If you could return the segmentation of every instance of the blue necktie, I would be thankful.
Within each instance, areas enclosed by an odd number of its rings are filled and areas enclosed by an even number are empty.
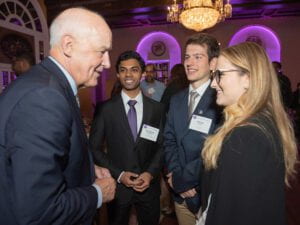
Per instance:
[[[134,140],[135,142],[137,135],[137,118],[136,111],[135,107],[134,107],[137,102],[136,100],[130,100],[129,99],[128,104],[130,107],[130,108],[127,115],[128,120],[131,130]]]

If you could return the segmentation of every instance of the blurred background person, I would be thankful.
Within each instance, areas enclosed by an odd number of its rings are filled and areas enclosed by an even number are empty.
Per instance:
[[[19,55],[13,60],[12,67],[12,68],[15,73],[17,77],[26,72],[35,64],[33,56],[29,53],[23,53]]]
[[[295,91],[293,93],[293,108],[299,108],[300,106],[300,81],[298,84],[297,82],[297,87]]]
[[[171,97],[175,94],[184,89],[188,87],[189,83],[189,82],[186,76],[185,69],[183,64],[176,64],[171,70],[171,74],[170,79],[165,90],[161,99],[161,102],[165,104],[166,113],[168,111]]]
[[[284,75],[282,71],[282,67],[281,63],[277,61],[273,61],[272,64],[278,76],[280,91],[282,98],[284,106],[287,109],[285,110],[289,110],[291,106],[292,102],[292,91],[290,79],[285,75]]]
[[[295,174],[295,167],[297,160],[297,148],[293,129],[291,123],[282,103],[278,81],[268,57],[262,47],[252,42],[246,42],[229,48],[222,51],[218,59],[216,69],[213,73],[213,80],[211,85],[217,92],[217,104],[225,107],[223,112],[225,120],[223,125],[217,130],[215,134],[209,137],[205,143],[202,155],[205,171],[202,182],[203,211],[202,216],[197,224],[214,225],[224,224],[237,225],[260,225],[264,224],[281,225],[286,224],[285,200],[285,186],[289,184],[290,180]]]
[[[298,140],[299,142],[300,132],[300,83],[297,83],[297,87],[296,89],[293,93],[293,97],[292,108],[294,111],[294,123]]]
[[[150,98],[159,102],[160,101],[162,96],[165,89],[165,87],[164,83],[160,82],[161,81],[156,80],[156,74],[154,64],[147,64],[145,70],[146,75],[144,80],[142,82],[141,80],[140,86],[142,90],[143,94]]]

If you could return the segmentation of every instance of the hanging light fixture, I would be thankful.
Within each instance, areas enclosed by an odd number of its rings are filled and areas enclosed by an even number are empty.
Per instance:
[[[183,7],[181,10],[176,0],[172,0],[174,1],[172,5],[168,7],[167,21],[172,22],[179,22],[185,26],[186,28],[194,30],[198,32],[208,28],[213,27],[217,23],[224,20],[232,16],[232,7],[228,0],[224,6],[223,0],[183,0]]]

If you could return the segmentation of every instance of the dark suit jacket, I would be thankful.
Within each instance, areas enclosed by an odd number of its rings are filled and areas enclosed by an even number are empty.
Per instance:
[[[162,136],[164,117],[164,109],[163,105],[143,95],[143,112],[142,125],[145,124],[159,129],[160,131],[157,141],[155,142],[141,138],[139,133],[135,143],[129,126],[129,125],[121,95],[119,94],[101,105],[92,125],[90,139],[90,147],[93,153],[96,164],[109,169],[112,175],[117,180],[122,171],[131,171],[139,174],[143,172],[149,172],[154,178],[149,188],[141,194],[136,192],[122,184],[117,184],[116,195],[116,200],[126,204],[131,200],[134,193],[144,199],[151,199],[155,196],[159,196],[160,192],[159,179],[159,175],[162,163]],[[104,152],[105,148],[102,141],[105,141],[107,152]]]
[[[83,224],[91,224],[92,218],[96,210],[97,200],[97,193],[95,188],[91,186],[94,175],[92,163],[87,147],[87,140],[76,100],[70,86],[62,72],[48,57],[40,64],[32,68],[29,72],[12,83],[0,96],[0,181],[1,192],[0,211],[0,218],[1,224],[13,225],[17,224],[54,225]]]
[[[210,172],[206,172],[203,176],[203,184],[202,188],[203,194],[203,208],[207,208],[207,197],[211,194],[211,202],[209,207],[205,225],[218,225],[222,224],[239,225],[286,225],[285,202],[285,186],[284,181],[285,173],[284,162],[281,142],[277,130],[271,121],[262,116],[251,118],[250,122],[255,125],[249,125],[235,128],[224,141],[218,161],[218,165],[217,169]]]
[[[184,200],[178,194],[193,188],[199,189],[200,183],[200,173],[202,169],[202,162],[200,156],[201,150],[208,134],[189,129],[190,119],[188,116],[188,100],[189,90],[188,88],[171,97],[171,102],[164,133],[164,154],[165,162],[168,172],[173,172],[173,185],[175,193],[175,201],[180,203]],[[209,118],[212,120],[211,126],[209,132],[209,134],[213,133],[220,118],[220,112],[215,103],[215,91],[209,87],[208,87],[195,109],[194,114]],[[185,199],[188,206],[191,211],[196,213],[200,207],[200,198],[198,194],[192,198],[187,198]]]

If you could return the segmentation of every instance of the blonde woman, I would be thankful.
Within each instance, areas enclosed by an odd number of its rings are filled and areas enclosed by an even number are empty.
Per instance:
[[[208,225],[286,225],[285,204],[285,197],[284,190],[290,179],[295,173],[295,166],[297,159],[297,152],[294,132],[282,104],[277,77],[271,63],[263,49],[255,43],[246,42],[229,48],[222,51],[217,62],[217,69],[212,73],[213,79],[211,86],[217,91],[217,104],[224,107],[224,123],[213,136],[207,139],[202,154],[205,169],[202,188],[203,198],[201,224]]]

